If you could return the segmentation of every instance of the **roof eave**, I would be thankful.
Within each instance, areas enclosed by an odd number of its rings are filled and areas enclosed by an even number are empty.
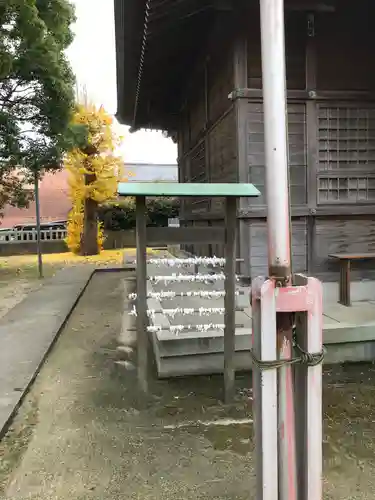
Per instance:
[[[115,28],[116,66],[117,94],[117,106],[116,119],[122,124],[133,126],[135,94],[136,88],[130,83],[135,81],[138,69],[141,40],[139,36],[143,29],[145,6],[146,0],[114,0]],[[125,70],[134,74],[135,78],[125,78]]]

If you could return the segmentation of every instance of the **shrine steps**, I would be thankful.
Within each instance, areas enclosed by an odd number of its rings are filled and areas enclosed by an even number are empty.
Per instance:
[[[223,372],[224,360],[223,352],[224,348],[224,337],[217,332],[210,332],[208,335],[202,332],[191,332],[177,336],[170,335],[166,336],[163,332],[150,333],[154,352],[158,376],[162,378],[191,375],[221,373]],[[251,343],[251,335],[249,329],[238,329],[236,333],[236,345],[235,362],[237,370],[247,370],[251,365],[251,357],[250,353]]]
[[[224,364],[223,349],[223,335],[218,332],[213,332],[208,334],[200,332],[191,332],[177,336],[169,333],[159,332],[150,334],[157,370],[158,377],[163,378],[194,375],[222,373]],[[349,363],[368,362],[375,363],[375,320],[359,321],[335,324],[328,322],[324,325],[323,339],[326,351],[324,363],[328,365]],[[251,369],[252,362],[250,353],[251,345],[251,328],[237,329],[236,336],[236,344],[235,363],[237,371],[245,371]],[[372,308],[375,314],[375,304],[367,304],[365,305]],[[361,309],[366,306],[362,304]]]

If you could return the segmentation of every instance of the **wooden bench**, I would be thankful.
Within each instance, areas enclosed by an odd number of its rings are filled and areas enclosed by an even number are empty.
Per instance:
[[[329,257],[339,260],[340,264],[340,271],[339,294],[339,303],[349,307],[351,304],[350,289],[351,283],[350,279],[351,261],[355,260],[356,261],[360,260],[375,259],[375,253],[354,253],[350,254],[342,253],[343,254],[338,253],[336,254],[330,254]]]

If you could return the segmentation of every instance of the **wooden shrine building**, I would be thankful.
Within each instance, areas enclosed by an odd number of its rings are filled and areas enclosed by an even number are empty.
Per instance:
[[[239,233],[238,256],[243,259],[241,274],[251,277],[267,273],[266,207],[263,114],[259,2],[255,0],[115,0],[118,98],[118,119],[135,130],[145,127],[165,130],[178,143],[179,182],[251,182],[262,192],[262,197],[242,201],[238,214]],[[334,252],[375,252],[375,31],[371,23],[375,16],[375,3],[370,0],[285,0],[285,13],[290,191],[292,222],[293,269],[326,278],[336,276],[337,265],[327,257]],[[184,201],[181,216],[182,224],[204,226],[223,224],[222,200],[197,198]],[[192,249],[198,255],[221,255],[221,249],[211,245]],[[370,276],[374,261],[365,261],[356,274]]]

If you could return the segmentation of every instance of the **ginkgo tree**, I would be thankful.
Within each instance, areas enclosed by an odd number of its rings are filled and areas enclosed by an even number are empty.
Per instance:
[[[100,204],[116,199],[117,186],[119,179],[123,177],[123,159],[115,153],[122,139],[113,131],[113,120],[103,107],[98,107],[86,101],[82,104],[78,104],[73,119],[73,125],[83,125],[87,131],[85,144],[70,151],[67,155],[64,163],[69,175],[68,180],[70,197],[72,201],[72,208],[68,220],[68,234],[66,242],[72,252],[83,255],[94,255],[99,253],[103,244],[103,230],[98,220],[98,208]]]

